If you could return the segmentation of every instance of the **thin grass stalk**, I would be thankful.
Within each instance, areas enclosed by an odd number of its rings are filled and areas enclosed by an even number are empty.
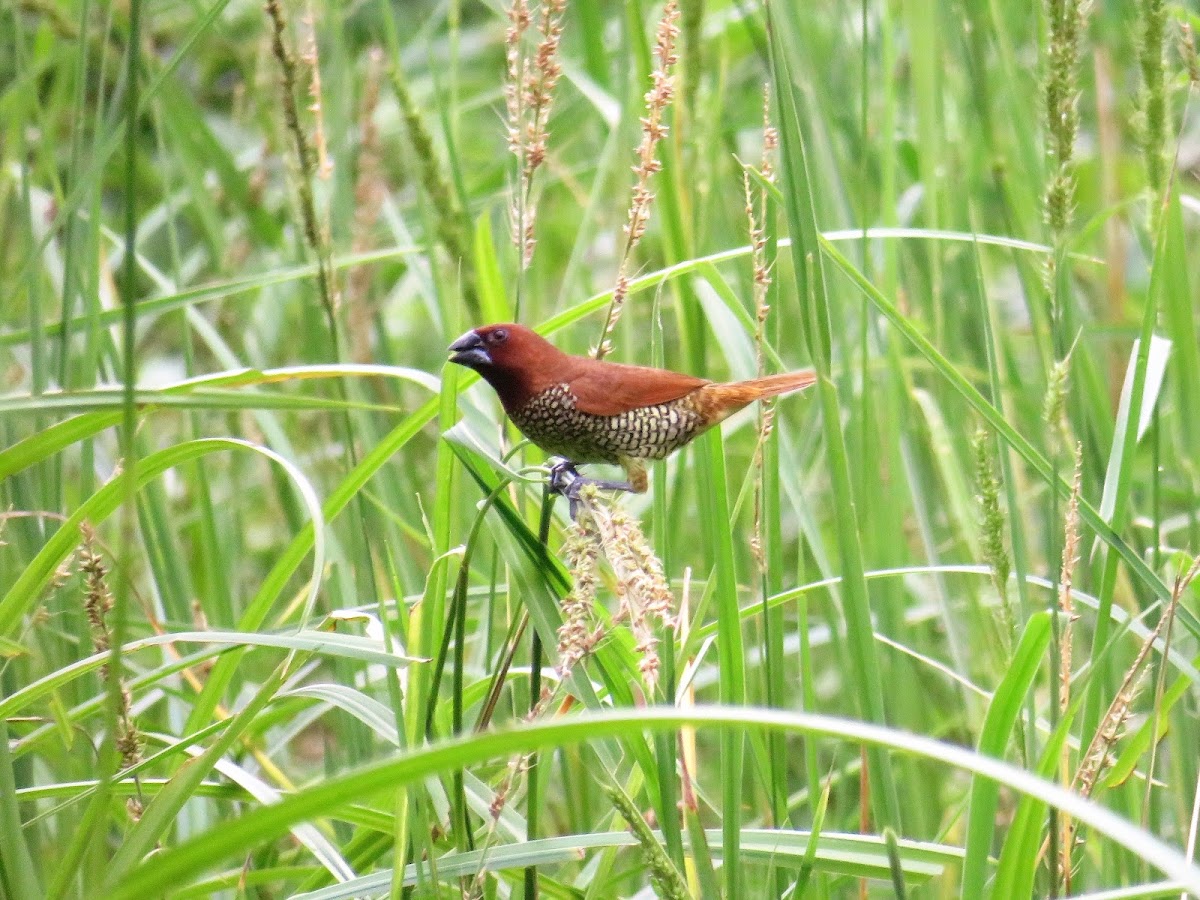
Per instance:
[[[768,187],[773,181],[773,171],[770,154],[777,146],[777,133],[770,123],[770,87],[763,85],[763,146],[760,169],[761,184],[756,198],[751,189],[749,173],[744,170],[742,176],[753,277],[752,299],[755,316],[754,341],[757,373],[760,378],[766,374],[764,346],[766,326],[770,311],[768,299],[772,279],[767,242]],[[765,401],[758,406],[758,433],[753,466],[757,474],[755,482],[754,513],[751,547],[761,578],[766,576],[767,569],[763,545],[764,470],[764,446],[771,433],[774,414],[774,403]]]
[[[1158,676],[1156,680],[1151,721],[1151,735],[1157,736],[1159,729],[1158,721],[1161,715],[1162,701],[1165,690],[1167,660],[1171,648],[1175,622],[1175,611],[1189,585],[1200,573],[1200,555],[1197,555],[1186,571],[1176,577],[1173,595],[1179,599],[1172,602],[1164,616],[1167,622],[1163,639],[1162,659],[1159,665]],[[1156,738],[1151,744],[1144,796],[1142,806],[1142,826],[1148,828],[1159,742]]]
[[[331,252],[327,231],[318,214],[311,179],[319,174],[318,159],[307,134],[301,124],[296,98],[298,70],[295,60],[285,41],[287,26],[280,0],[266,0],[264,8],[272,26],[272,53],[280,68],[280,97],[286,130],[291,137],[295,148],[299,170],[296,185],[306,241],[317,257],[317,289],[327,321],[332,344],[335,348],[339,345],[337,309],[338,300],[331,262]]]
[[[611,337],[630,289],[629,265],[633,251],[643,236],[648,224],[654,196],[649,186],[651,177],[663,167],[656,157],[657,147],[669,130],[664,119],[675,93],[672,72],[678,58],[675,53],[675,44],[679,31],[678,22],[680,14],[676,0],[667,0],[657,29],[655,51],[656,65],[651,74],[652,87],[645,95],[646,114],[642,121],[641,141],[635,153],[637,161],[634,167],[635,181],[624,231],[625,239],[619,260],[616,284],[606,314],[600,338],[593,352],[594,359],[601,359],[611,351]]]
[[[1072,586],[1074,568],[1078,561],[1079,525],[1079,500],[1082,484],[1083,445],[1077,442],[1075,452],[1075,472],[1071,497],[1068,501],[1060,576],[1058,582],[1058,604],[1062,622],[1057,630],[1059,647],[1058,677],[1059,683],[1057,704],[1060,717],[1067,716],[1070,708],[1073,665],[1073,626],[1076,619]],[[1050,846],[1049,852],[1060,852],[1057,869],[1065,893],[1071,893],[1072,861],[1071,820],[1063,814],[1057,824],[1061,832],[1061,841],[1057,848]],[[1064,741],[1059,766],[1060,778],[1065,788],[1070,786],[1070,746]]]
[[[1066,361],[1070,283],[1065,268],[1068,234],[1074,203],[1073,153],[1078,125],[1078,102],[1077,69],[1084,10],[1082,0],[1046,0],[1046,14],[1049,30],[1046,70],[1043,85],[1047,143],[1051,166],[1044,197],[1044,210],[1054,249],[1048,260],[1046,284],[1052,298],[1051,316],[1055,358]],[[1052,679],[1059,679],[1058,663],[1061,655],[1058,618],[1052,622],[1054,647],[1051,661]],[[1062,441],[1052,442],[1051,458],[1054,478],[1058,479],[1062,464]],[[1057,846],[1051,846],[1050,853],[1052,886],[1059,883]],[[1058,493],[1051,492],[1049,522],[1059,520]],[[1049,828],[1053,845],[1058,839],[1057,811],[1052,809]]]
[[[440,630],[449,628],[445,613],[447,573],[451,543],[452,512],[449,501],[456,483],[455,457],[445,441],[438,441],[436,461],[436,482],[441,488],[434,510],[431,533],[433,565],[427,577],[421,600],[409,615],[406,645],[410,653],[423,657],[433,656],[440,642]],[[421,666],[409,671],[405,701],[405,720],[406,745],[416,747],[422,743],[423,731],[432,703],[432,674],[427,667]],[[428,804],[423,786],[412,786],[404,812],[412,818],[403,825],[409,828],[409,849],[417,860],[431,848],[422,849],[422,842],[431,843],[430,832],[422,826]],[[457,381],[452,378],[443,380],[437,401],[439,429],[444,433],[457,421]],[[401,869],[406,860],[402,857],[395,862]]]
[[[995,305],[985,300],[983,267],[977,245],[976,252],[972,253],[974,273],[971,283],[980,324],[983,330],[985,355],[988,362],[989,398],[998,410],[1007,407],[1001,380],[1001,355],[996,345]],[[1006,518],[1016,584],[1020,622],[1026,622],[1033,612],[1026,582],[1028,567],[1025,542],[1025,527],[1020,515],[1010,515]],[[996,435],[995,442],[995,453],[1000,466],[1000,478],[1009,510],[1020,510],[1020,493],[1012,460],[1012,453]],[[1037,730],[1033,726],[1037,718],[1036,702],[1031,695],[1026,704],[1025,717],[1019,726],[1026,740],[1021,759],[1027,761],[1037,757],[1036,738]]]
[[[987,422],[1036,474],[1063,497],[1069,497],[1071,488],[1064,478],[1055,478],[1050,462],[964,377],[900,311],[898,307],[862,276],[831,242],[822,237],[820,241],[823,254],[861,290],[884,315],[900,335],[915,348],[966,403]],[[1101,516],[1095,507],[1081,498],[1080,516],[1086,526],[1097,534],[1109,554],[1124,562],[1136,580],[1160,600],[1169,601],[1172,591],[1148,567],[1137,552],[1119,537],[1113,526]],[[1135,367],[1135,397],[1139,397],[1144,385],[1145,363],[1143,358]],[[1192,618],[1185,618],[1190,631],[1200,634],[1200,624]],[[1109,627],[1102,616],[1098,616],[1097,623]],[[1111,596],[1105,615],[1111,615]],[[1143,346],[1148,349],[1148,339]]]
[[[705,0],[681,0],[681,43],[683,51],[683,109],[691,120],[697,119],[696,99],[703,72],[704,56],[704,26]]]
[[[433,676],[425,724],[426,737],[433,741],[433,719],[438,707],[438,691],[450,645],[451,634],[455,641],[454,678],[451,694],[451,731],[455,734],[463,733],[463,671],[466,648],[467,590],[470,578],[470,564],[479,541],[480,531],[492,506],[509,485],[508,479],[500,479],[499,484],[491,491],[480,505],[465,542],[451,603],[450,617],[455,629],[445,629],[437,658],[433,663]],[[461,768],[454,773],[455,841],[460,851],[474,850],[475,846]],[[488,696],[481,714],[489,719],[499,696],[498,692]],[[501,667],[497,684],[504,685],[504,674],[510,670],[506,664]],[[521,620],[528,623],[528,617]]]
[[[324,129],[320,96],[319,63],[314,34],[302,55],[310,73],[310,95],[313,99],[310,109],[316,126],[317,146],[315,151],[301,122],[296,99],[298,69],[293,55],[285,42],[286,22],[280,0],[266,0],[264,8],[271,23],[271,48],[280,70],[279,86],[285,126],[294,143],[299,170],[295,182],[307,243],[317,257],[317,288],[327,322],[329,349],[336,359],[342,357],[342,340],[337,311],[341,300],[335,281],[327,214],[323,219],[318,212],[313,187],[314,178],[330,179],[330,169],[323,165]],[[356,495],[354,502],[362,539],[352,546],[361,554],[356,561],[363,571],[373,571],[372,554],[373,536],[361,497]],[[358,442],[349,410],[345,408],[335,420],[340,428],[340,436],[347,468],[354,470],[358,465]],[[343,402],[348,402],[349,395],[347,385],[339,379],[334,385],[334,391]],[[377,590],[374,577],[362,580],[362,589],[370,595]]]
[[[83,303],[84,286],[82,282],[81,265],[76,263],[77,257],[86,252],[82,218],[77,210],[72,210],[66,214],[64,242],[64,280],[62,293],[61,332],[58,349],[58,384],[63,388],[73,383],[71,367],[71,326],[76,303]],[[88,73],[91,69],[90,48],[87,42],[81,42],[78,48],[74,75],[75,91],[72,107],[72,121],[85,122],[89,81]],[[78,128],[72,130],[70,138],[70,156],[69,171],[78,173],[83,167],[85,139],[92,129]],[[79,5],[79,22],[90,22],[92,0],[83,0]]]
[[[1146,637],[1133,661],[1127,669],[1120,685],[1087,748],[1081,756],[1079,765],[1070,786],[1083,797],[1091,797],[1104,773],[1112,763],[1111,751],[1121,736],[1148,669],[1150,654],[1156,644],[1171,627],[1179,608],[1180,601],[1191,580],[1200,574],[1200,557],[1197,557],[1187,572],[1176,579],[1170,599],[1153,631]],[[1074,824],[1070,832],[1070,845],[1073,849],[1079,828]]]
[[[1050,661],[1051,683],[1059,685],[1059,702],[1050,706],[1050,721],[1053,728],[1068,707],[1073,652],[1072,621],[1066,607],[1072,602],[1071,577],[1076,552],[1073,544],[1078,538],[1078,511],[1080,498],[1081,456],[1076,455],[1075,482],[1068,498],[1067,520],[1057,587],[1058,609],[1064,614],[1051,619],[1053,652]],[[1068,387],[1072,349],[1051,368],[1043,404],[1042,421],[1046,427],[1055,473],[1059,470],[1061,455],[1072,439],[1067,411]],[[1071,850],[1068,842],[1059,844],[1060,837],[1066,837],[1070,823],[1055,824],[1057,812],[1051,810],[1050,878],[1056,888],[1061,874],[1064,882],[1069,881]],[[1069,746],[1064,743],[1061,778],[1068,779]],[[1052,514],[1057,515],[1058,505],[1056,500],[1051,504]]]
[[[531,178],[531,169],[527,161],[528,147],[526,143],[528,114],[526,108],[527,96],[525,88],[529,78],[529,64],[524,45],[524,36],[531,23],[531,14],[527,0],[513,0],[505,11],[509,22],[505,36],[506,59],[504,90],[506,99],[508,142],[510,150],[517,158],[518,184],[511,192],[512,202],[510,209],[512,239],[518,250],[518,276],[514,308],[515,317],[519,320],[525,270],[532,257],[532,244],[527,242],[532,233],[527,220],[527,209],[530,193],[526,188],[526,177]]]
[[[1126,419],[1118,424],[1110,451],[1110,467],[1115,469],[1108,477],[1116,477],[1115,497],[1110,522],[1104,523],[1118,533],[1126,526],[1129,515],[1131,484],[1138,427],[1151,345],[1157,323],[1159,306],[1162,301],[1164,275],[1161,261],[1164,256],[1166,230],[1163,226],[1164,219],[1160,217],[1145,306],[1139,335]],[[1104,649],[1109,639],[1110,618],[1118,571],[1119,558],[1114,546],[1107,543],[1102,547],[1102,564],[1098,594],[1099,605],[1090,656],[1097,669],[1089,687],[1080,736],[1094,740],[1099,733],[1100,711],[1107,679],[1103,677],[1108,670]],[[1087,507],[1081,505],[1081,511],[1086,517]],[[1112,467],[1112,457],[1120,464]],[[1172,596],[1168,590],[1166,600]],[[1159,589],[1164,587],[1159,579]]]
[[[126,204],[124,212],[124,254],[122,272],[122,421],[120,435],[121,457],[122,506],[119,568],[126,573],[133,572],[137,529],[136,497],[138,488],[135,391],[138,371],[137,342],[137,248],[138,118],[140,99],[140,70],[142,1],[131,0],[128,44],[126,48],[125,71],[126,86],[123,184]],[[123,577],[118,583],[112,606],[112,622],[106,683],[106,740],[100,751],[100,783],[97,796],[107,798],[111,789],[111,779],[120,763],[121,755],[113,737],[120,733],[123,710],[127,709],[122,684],[122,648],[125,642],[129,604],[129,580]]]
[[[1043,84],[1046,136],[1050,164],[1043,204],[1054,250],[1047,262],[1046,285],[1052,299],[1051,314],[1055,359],[1066,361],[1068,339],[1070,286],[1066,267],[1066,249],[1074,204],[1074,146],[1079,123],[1077,73],[1080,42],[1083,30],[1084,5],[1082,0],[1046,0],[1046,17],[1049,29],[1047,55]],[[1051,656],[1052,680],[1057,681],[1061,677],[1057,667],[1061,654],[1059,624],[1056,617],[1052,623],[1053,650]],[[1062,465],[1063,442],[1055,440],[1050,447],[1053,477],[1058,480]],[[1056,867],[1059,858],[1057,846],[1050,848],[1050,883],[1055,886],[1060,882]],[[1049,521],[1059,521],[1059,493],[1051,491]],[[1053,845],[1058,839],[1057,810],[1051,809],[1049,828]],[[1055,558],[1054,547],[1050,547],[1050,557]]]
[[[678,785],[678,769],[677,737],[672,735],[656,735],[654,744],[659,802],[657,815],[667,852],[676,868],[681,871],[685,871],[685,853],[682,834],[681,813]],[[678,676],[675,654],[676,649],[675,630],[664,625],[660,627],[660,654],[662,666],[658,702],[673,709],[676,704],[675,686]]]
[[[1005,659],[1004,666],[1010,665],[1016,624],[1016,620],[1009,596],[1008,586],[1011,564],[1004,539],[1006,520],[1000,505],[1000,484],[990,450],[994,443],[992,436],[984,428],[978,428],[973,438],[974,464],[980,510],[984,557],[991,569],[993,586],[999,599],[1001,646]]]
[[[465,540],[448,614],[455,627],[444,629],[438,652],[431,665],[430,699],[425,721],[425,733],[428,740],[434,740],[434,720],[437,709],[441,684],[450,650],[461,619],[465,624],[465,616],[471,564],[487,514],[501,492],[507,490],[510,481],[506,478],[502,478],[497,487],[490,492],[479,505],[473,522]],[[453,694],[455,706],[453,731],[456,735],[462,731],[461,712],[461,693],[455,689]],[[462,677],[459,658],[459,648],[456,647],[453,677],[456,682]],[[477,722],[476,731],[485,725]]]
[[[18,891],[26,892],[29,897],[43,897],[40,880],[37,876],[38,868],[35,864],[21,819],[19,807],[15,799],[17,795],[17,783],[14,771],[8,725],[6,719],[0,718],[0,788],[4,793],[0,803],[0,821],[5,833],[0,838],[0,847],[5,851],[6,863],[0,874],[0,888],[16,897]],[[93,808],[104,809],[94,804]]]
[[[389,653],[395,653],[393,635],[403,633],[399,598],[402,596],[393,553],[390,545],[385,545],[384,550],[391,582],[397,619],[393,622],[387,611],[387,606],[378,595],[376,601],[377,614],[382,627],[384,649]],[[401,788],[393,791],[392,818],[396,824],[391,843],[392,858],[397,862],[404,859],[407,853],[409,816],[408,812],[409,795],[407,789]],[[387,689],[398,743],[402,750],[406,745],[405,714],[404,699],[397,671],[389,666],[385,673]],[[403,893],[403,879],[404,867],[398,864],[393,866],[393,874],[389,891],[389,900],[400,900]]]
[[[861,713],[868,721],[886,722],[881,674],[876,652],[868,591],[865,583],[861,544],[837,393],[832,378],[832,331],[830,303],[826,291],[820,236],[816,225],[813,187],[808,172],[807,152],[799,121],[799,109],[781,39],[772,22],[775,6],[768,5],[768,28],[771,33],[773,81],[776,92],[781,135],[781,164],[786,188],[784,203],[792,236],[791,254],[801,295],[801,309],[806,325],[805,338],[818,373],[817,387],[828,450],[829,465],[836,507],[838,544],[842,557],[848,639],[854,665]],[[901,828],[899,794],[889,758],[875,749],[869,750],[877,824]]]
[[[783,618],[780,610],[770,610],[767,598],[778,591],[782,565],[779,512],[778,444],[772,444],[774,403],[762,402],[758,408],[758,433],[754,456],[754,516],[750,549],[757,565],[763,616],[764,687],[767,706],[780,707],[784,702],[783,668],[784,664]],[[758,171],[762,181],[756,194],[752,191],[748,172],[743,168],[743,189],[751,251],[756,371],[760,377],[766,374],[764,345],[771,308],[772,266],[775,256],[775,243],[769,216],[773,208],[768,188],[774,181],[773,152],[777,149],[778,135],[770,119],[770,85],[763,84],[762,154]],[[786,747],[775,735],[767,739],[769,768],[767,820],[779,827],[787,820]],[[785,889],[781,873],[776,878],[774,890],[779,894]]]
[[[526,816],[527,840],[536,840],[539,834],[541,800],[538,778],[539,754],[535,753],[530,756],[527,773]],[[531,659],[529,708],[531,713],[539,706],[542,691],[541,672],[543,652],[541,638],[534,628],[531,643]],[[545,551],[549,552],[549,536],[553,506],[556,496],[547,484],[544,489],[539,520],[538,540]],[[536,900],[538,892],[537,866],[528,866],[524,872],[524,887],[526,900]]]
[[[719,678],[718,691],[722,704],[732,706],[745,705],[746,696],[744,639],[740,629],[735,559],[730,528],[729,502],[724,456],[719,432],[715,429],[699,439],[699,463],[702,471],[709,473],[705,490],[700,491],[702,532],[707,545],[712,548],[716,583],[714,598],[717,606]],[[742,888],[737,854],[740,843],[744,768],[744,736],[740,734],[723,734],[721,740],[719,767],[722,792],[722,825],[723,889],[725,896],[734,897]]]
[[[680,774],[681,770],[680,752],[681,736],[661,734],[654,737],[658,805],[655,809],[668,854],[677,869],[687,875],[690,885],[694,869],[684,849],[684,806],[681,796]],[[669,525],[667,509],[668,494],[665,467],[659,466],[653,468],[653,494],[650,520],[655,549],[665,571],[673,571],[672,558],[675,529]],[[660,627],[659,639],[661,648],[662,672],[655,701],[671,708],[677,704],[678,667],[676,657],[676,648],[682,649],[685,643],[678,638],[684,614],[682,601],[675,629]],[[651,366],[664,366],[660,296],[657,292],[651,310]],[[685,568],[683,590],[686,595],[689,572]]]
[[[505,37],[505,75],[506,125],[509,148],[516,158],[516,183],[510,190],[509,214],[512,239],[518,253],[518,271],[513,316],[519,322],[527,270],[532,260],[536,243],[536,209],[534,186],[536,172],[545,163],[548,141],[548,122],[557,84],[563,72],[558,55],[567,0],[539,0],[537,19],[540,38],[532,60],[526,48],[526,35],[536,18],[527,0],[513,0],[504,12],[509,22]]]
[[[434,226],[438,240],[460,275],[463,301],[472,320],[479,321],[482,317],[469,220],[465,211],[461,194],[455,187],[455,181],[447,171],[436,151],[433,138],[422,111],[412,96],[404,69],[400,63],[401,47],[395,21],[397,13],[387,0],[378,0],[379,12],[387,55],[391,61],[387,67],[387,75],[401,112],[410,146],[417,166],[418,179],[427,197],[434,216]]]
[[[84,579],[84,611],[89,624],[94,652],[100,653],[111,651],[113,642],[118,639],[114,631],[113,614],[115,606],[109,584],[109,569],[102,556],[97,552],[94,531],[85,522],[81,529],[83,536],[83,547],[79,554],[79,566]],[[117,769],[128,769],[137,765],[141,758],[141,736],[134,722],[131,711],[132,699],[126,681],[119,672],[106,665],[101,670],[101,677],[109,691],[115,681],[119,704],[116,715],[115,729],[107,733],[107,738],[119,752]],[[136,822],[145,810],[140,781],[135,778],[137,794],[127,800],[126,805],[131,821]]]
[[[684,869],[692,895],[720,897],[721,893],[714,871],[705,831],[699,817],[699,805],[691,773],[698,772],[698,761],[695,728],[683,727],[678,732],[679,758],[680,802],[690,841],[690,846]],[[691,569],[685,567],[682,584],[680,610],[676,630],[676,638],[680,647],[688,647],[693,613],[691,599]],[[696,692],[694,682],[689,684],[677,703],[678,709],[687,710],[695,707]],[[694,663],[694,658],[690,658],[689,664]]]

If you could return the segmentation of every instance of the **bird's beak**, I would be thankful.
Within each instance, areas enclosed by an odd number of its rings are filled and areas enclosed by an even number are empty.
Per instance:
[[[451,352],[450,361],[473,369],[491,365],[493,361],[484,346],[483,339],[473,330],[464,334],[448,347]]]

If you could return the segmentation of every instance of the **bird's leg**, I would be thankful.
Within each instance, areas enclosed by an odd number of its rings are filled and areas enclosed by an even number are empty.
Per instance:
[[[621,456],[619,461],[626,471],[628,483],[624,488],[634,493],[645,493],[648,489],[648,475],[644,460],[631,457]]]
[[[639,491],[635,483],[621,482],[585,477],[578,472],[574,463],[566,459],[560,459],[549,468],[549,489],[569,499],[571,519],[575,519],[580,501],[580,490],[586,485],[592,485],[603,490],[618,490],[630,492],[640,492],[645,490],[645,484]],[[645,472],[643,467],[642,472],[643,483],[645,480]]]
[[[583,478],[578,472],[575,466],[571,461],[561,457],[549,467],[548,487],[552,492],[569,497],[573,494],[578,494],[578,484]]]

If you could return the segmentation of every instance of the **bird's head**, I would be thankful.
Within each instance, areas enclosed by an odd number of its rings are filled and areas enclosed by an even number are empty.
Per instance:
[[[450,361],[474,370],[481,373],[494,366],[504,366],[509,359],[514,343],[521,343],[521,337],[516,335],[518,330],[524,331],[520,325],[504,324],[495,325],[484,325],[469,331],[450,345]]]
[[[541,354],[544,347],[552,346],[534,332],[524,326],[508,323],[482,326],[467,332],[450,345],[450,361],[477,371],[486,376],[488,369],[516,369]]]
[[[450,361],[476,371],[495,388],[506,405],[519,404],[543,387],[543,383],[558,374],[564,354],[539,335],[527,327],[512,323],[501,323],[479,327],[467,332],[450,345]]]

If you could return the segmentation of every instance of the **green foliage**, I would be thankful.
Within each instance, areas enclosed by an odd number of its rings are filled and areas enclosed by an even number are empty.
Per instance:
[[[1169,52],[1179,23],[1160,0],[1024,3],[876,2],[857,5],[681,1],[677,36],[656,4],[363,2],[172,3],[21,0],[0,6],[0,823],[0,896],[631,896],[647,888],[706,897],[855,896],[990,896],[1200,893],[1200,870],[1186,858],[1200,769],[1198,587],[1175,582],[1200,550],[1200,366],[1196,179],[1190,160],[1187,68]],[[652,470],[652,494],[616,499],[641,522],[677,602],[678,623],[638,637],[617,611],[631,578],[597,556],[573,595],[566,502],[543,519],[543,457],[507,426],[487,385],[445,363],[444,347],[474,322],[518,316],[573,353],[594,347],[616,296],[611,358],[728,380],[814,365],[820,384],[774,404],[770,423],[742,414]],[[1083,447],[1073,622],[1058,610],[1071,450]],[[1122,735],[1106,717],[1143,645],[1155,638]],[[556,650],[567,596],[575,609],[580,660],[560,678]],[[1073,778],[1098,735],[1111,752],[1082,795]],[[640,648],[654,643],[661,658],[648,686]],[[764,82],[778,133],[763,135]],[[767,212],[749,223],[744,184]],[[509,134],[514,99],[531,125]],[[1157,627],[1175,590],[1176,620]]]

